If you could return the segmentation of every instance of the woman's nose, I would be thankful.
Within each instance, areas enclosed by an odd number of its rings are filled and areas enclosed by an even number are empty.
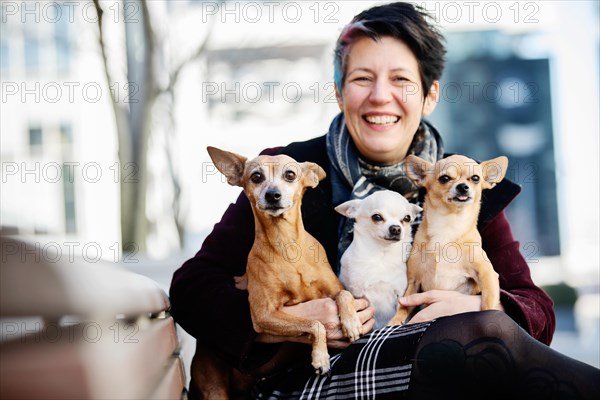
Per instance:
[[[383,79],[377,79],[371,88],[371,92],[369,98],[372,103],[379,104],[384,104],[392,100],[392,94],[391,89],[392,89],[390,84],[387,80]]]

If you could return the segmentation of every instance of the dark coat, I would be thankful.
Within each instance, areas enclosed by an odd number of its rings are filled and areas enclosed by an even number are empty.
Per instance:
[[[249,309],[247,292],[234,288],[233,276],[244,274],[248,255],[254,240],[254,223],[251,207],[243,192],[235,204],[230,205],[220,221],[205,240],[199,252],[176,271],[171,284],[170,295],[172,306],[171,313],[177,322],[201,343],[208,343],[233,366],[247,366],[246,360],[252,350],[254,359],[257,347],[266,346],[253,344],[257,333],[253,330]],[[555,320],[552,301],[547,294],[533,283],[528,265],[519,250],[519,243],[515,241],[503,210],[521,190],[519,186],[505,179],[493,189],[484,192],[478,227],[482,237],[484,249],[500,277],[501,300],[506,312],[533,337],[549,345],[555,328]],[[305,229],[321,242],[331,263],[336,260],[337,252],[339,216],[332,207],[332,189],[330,179],[326,178],[314,189],[308,189],[303,198],[302,212]],[[326,153],[325,135],[305,142],[295,142],[284,148],[266,150],[266,154],[284,153],[299,161],[313,161],[329,172],[331,164]]]

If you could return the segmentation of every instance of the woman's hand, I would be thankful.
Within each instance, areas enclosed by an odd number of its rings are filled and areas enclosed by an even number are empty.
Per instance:
[[[435,290],[413,294],[399,299],[400,305],[409,307],[422,306],[426,307],[420,311],[411,318],[409,323],[415,323],[427,321],[441,317],[467,312],[476,311],[481,311],[481,295],[466,295],[455,291]]]
[[[344,349],[350,345],[349,340],[343,335],[336,302],[330,298],[312,300],[292,306],[283,307],[282,311],[295,316],[312,320],[318,320],[325,326],[327,339],[327,346],[333,348]],[[369,332],[373,327],[375,322],[373,318],[375,311],[373,307],[370,307],[366,299],[355,299],[354,304],[360,320],[363,325],[363,333]],[[296,338],[278,337],[271,335],[261,334],[256,340],[268,342],[295,341],[305,343],[311,343],[310,339],[306,334]]]

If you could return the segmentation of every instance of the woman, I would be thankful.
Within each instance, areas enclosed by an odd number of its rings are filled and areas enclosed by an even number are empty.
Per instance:
[[[198,339],[199,347],[209,347],[227,364],[248,375],[266,365],[274,372],[256,383],[252,392],[255,397],[302,398],[356,398],[362,395],[376,395],[380,398],[460,398],[511,395],[521,398],[575,397],[599,392],[597,370],[548,349],[555,326],[551,299],[532,282],[528,267],[512,234],[503,209],[520,192],[517,186],[506,180],[487,193],[478,224],[484,248],[500,277],[502,311],[481,311],[481,297],[443,291],[424,292],[400,300],[403,305],[426,305],[406,326],[378,329],[351,346],[342,335],[335,303],[330,299],[315,300],[285,308],[286,312],[322,321],[328,329],[329,346],[339,350],[332,358],[332,370],[330,376],[316,377],[308,361],[300,356],[290,363],[275,362],[285,346],[279,344],[291,339],[257,334],[252,328],[246,292],[235,289],[232,278],[244,272],[254,233],[252,210],[243,194],[231,205],[195,257],[189,260],[175,273],[171,287],[172,315],[183,328]],[[380,187],[398,191],[414,202],[422,201],[416,188],[403,172],[403,160],[409,153],[434,161],[443,157],[443,143],[435,128],[423,120],[437,105],[445,51],[440,33],[428,23],[424,12],[410,4],[395,3],[369,9],[356,16],[340,35],[335,52],[336,93],[341,113],[334,119],[326,136],[266,152],[287,154],[300,161],[315,161],[328,172],[328,178],[305,194],[302,207],[305,228],[322,243],[333,267],[351,240],[351,222],[342,220],[333,208],[352,197],[364,196]],[[356,307],[366,332],[372,331],[374,311],[364,299],[357,299]],[[308,342],[305,337],[294,340]]]

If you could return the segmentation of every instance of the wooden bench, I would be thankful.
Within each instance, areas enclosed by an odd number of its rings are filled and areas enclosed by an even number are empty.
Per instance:
[[[170,304],[166,293],[150,278],[120,269],[109,263],[99,262],[93,263],[63,255],[58,261],[38,244],[0,236],[1,255],[0,280],[0,399],[180,399],[186,397],[184,371],[175,324],[169,313]]]

